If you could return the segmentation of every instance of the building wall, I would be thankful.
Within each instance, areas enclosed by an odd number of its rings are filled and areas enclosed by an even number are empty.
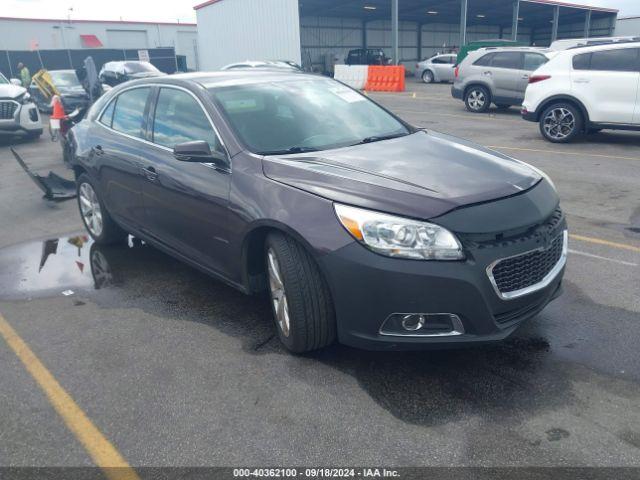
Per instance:
[[[558,39],[562,39],[583,38],[585,23],[583,22],[564,24],[561,22],[558,29]],[[592,19],[589,37],[605,37],[611,35],[611,30],[612,22],[615,21],[615,17],[608,18]],[[533,42],[539,46],[547,46],[550,44],[552,31],[551,27],[545,27],[547,28],[534,30]]]
[[[290,60],[301,63],[300,44],[300,32],[298,0],[234,0],[216,2],[196,10],[198,27],[198,42],[201,47],[199,56],[202,70],[216,70],[228,64],[248,60]]]
[[[336,56],[343,60],[350,49],[362,48],[364,23],[357,19],[326,17],[304,17],[300,19],[301,27],[301,45],[304,64],[311,62],[315,69],[324,69],[326,55]],[[431,23],[422,25],[422,40],[421,59],[427,58],[437,53],[454,51],[459,48],[460,32],[458,24],[448,24]],[[414,22],[399,22],[399,51],[401,62],[412,70],[412,66],[418,59],[418,24]],[[366,23],[366,40],[368,48],[382,48],[389,57],[391,53],[391,21],[374,21]],[[501,38],[510,38],[511,34],[510,28],[501,30],[499,26],[469,26],[467,32],[467,41]],[[531,39],[530,29],[520,28],[518,40],[529,43]]]
[[[73,22],[50,20],[21,20],[0,18],[0,50],[33,50],[35,45],[42,50],[70,48],[68,49],[83,49],[80,36],[87,34],[97,36],[105,48],[125,48],[140,49],[160,47],[175,47],[177,55],[186,55],[189,69],[197,69],[197,60],[196,56],[197,48],[193,43],[179,41],[181,35],[189,35],[193,39],[197,39],[197,27],[192,24],[169,24],[126,22],[72,21]]]
[[[621,18],[617,20],[615,30],[615,36],[640,36],[640,17],[633,17],[631,18]]]

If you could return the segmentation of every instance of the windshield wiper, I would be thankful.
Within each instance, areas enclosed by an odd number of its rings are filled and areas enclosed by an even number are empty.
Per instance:
[[[374,136],[366,137],[360,141],[351,145],[352,146],[371,143],[397,138],[409,135],[409,133],[403,133],[392,134],[388,135]]]
[[[268,151],[258,152],[258,154],[263,155],[275,155],[292,154],[312,152],[318,151],[318,149],[313,147],[298,146],[294,146],[287,149],[280,150]]]

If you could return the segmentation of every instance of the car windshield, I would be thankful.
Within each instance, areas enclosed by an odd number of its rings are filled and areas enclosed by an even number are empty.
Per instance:
[[[73,87],[80,86],[80,83],[75,72],[69,71],[50,71],[49,73],[53,82],[55,86],[60,87]]]
[[[252,152],[264,155],[294,153],[322,150],[376,141],[409,134],[409,129],[393,116],[361,94],[333,80],[317,79],[303,79],[209,88],[210,93],[239,138]]]
[[[151,64],[147,62],[125,62],[124,67],[125,71],[130,74],[151,72],[154,73],[160,72],[157,68]]]
[[[0,73],[0,84],[6,84],[10,83],[2,73]]]

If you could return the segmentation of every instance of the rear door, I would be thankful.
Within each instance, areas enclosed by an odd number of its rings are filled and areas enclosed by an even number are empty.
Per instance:
[[[142,195],[142,183],[140,173],[140,167],[146,155],[147,148],[145,143],[146,117],[148,109],[148,98],[151,91],[151,87],[138,87],[124,90],[107,106],[97,122],[104,128],[95,145],[92,145],[94,158],[98,171],[99,187],[109,212],[118,220],[138,230],[144,230],[145,216]]]
[[[497,51],[493,54],[490,65],[488,68],[488,74],[482,73],[490,78],[494,89],[492,93],[494,103],[518,104],[522,101],[523,95],[519,93],[519,82],[522,76],[523,60],[522,52]]]
[[[431,60],[432,66],[436,74],[437,81],[453,81],[453,66],[451,62],[451,56],[446,55],[442,55],[436,57]]]
[[[212,151],[226,152],[201,101],[189,90],[173,86],[161,86],[156,94],[155,107],[151,109],[148,141],[152,143],[142,168],[144,200],[150,231],[153,237],[199,263],[224,274],[225,260],[228,254],[228,229],[227,214],[231,173],[207,163],[178,161],[173,154],[173,147],[181,143],[200,140],[208,142]]]
[[[587,106],[591,122],[626,124],[640,123],[640,119],[637,115],[637,106],[638,88],[640,80],[640,48],[623,48],[619,47],[614,49],[602,50],[576,55],[572,58],[573,68],[571,75],[571,86],[573,94]]]
[[[543,54],[535,52],[523,52],[523,67],[519,74],[519,83],[518,90],[521,97],[521,101],[523,101],[526,89],[528,85],[531,74],[541,66],[548,62],[548,58]]]

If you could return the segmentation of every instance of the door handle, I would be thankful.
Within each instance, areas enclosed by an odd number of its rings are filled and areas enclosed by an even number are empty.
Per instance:
[[[158,177],[158,173],[154,167],[150,166],[142,168],[143,173],[147,180],[151,181],[155,181]]]
[[[487,71],[483,72],[483,75],[487,76],[491,76],[492,74],[492,72],[490,71]]]
[[[528,79],[531,77],[527,74],[523,75],[522,79]]]
[[[585,84],[590,83],[590,80],[588,79],[578,79],[574,80],[574,83],[581,84]]]

